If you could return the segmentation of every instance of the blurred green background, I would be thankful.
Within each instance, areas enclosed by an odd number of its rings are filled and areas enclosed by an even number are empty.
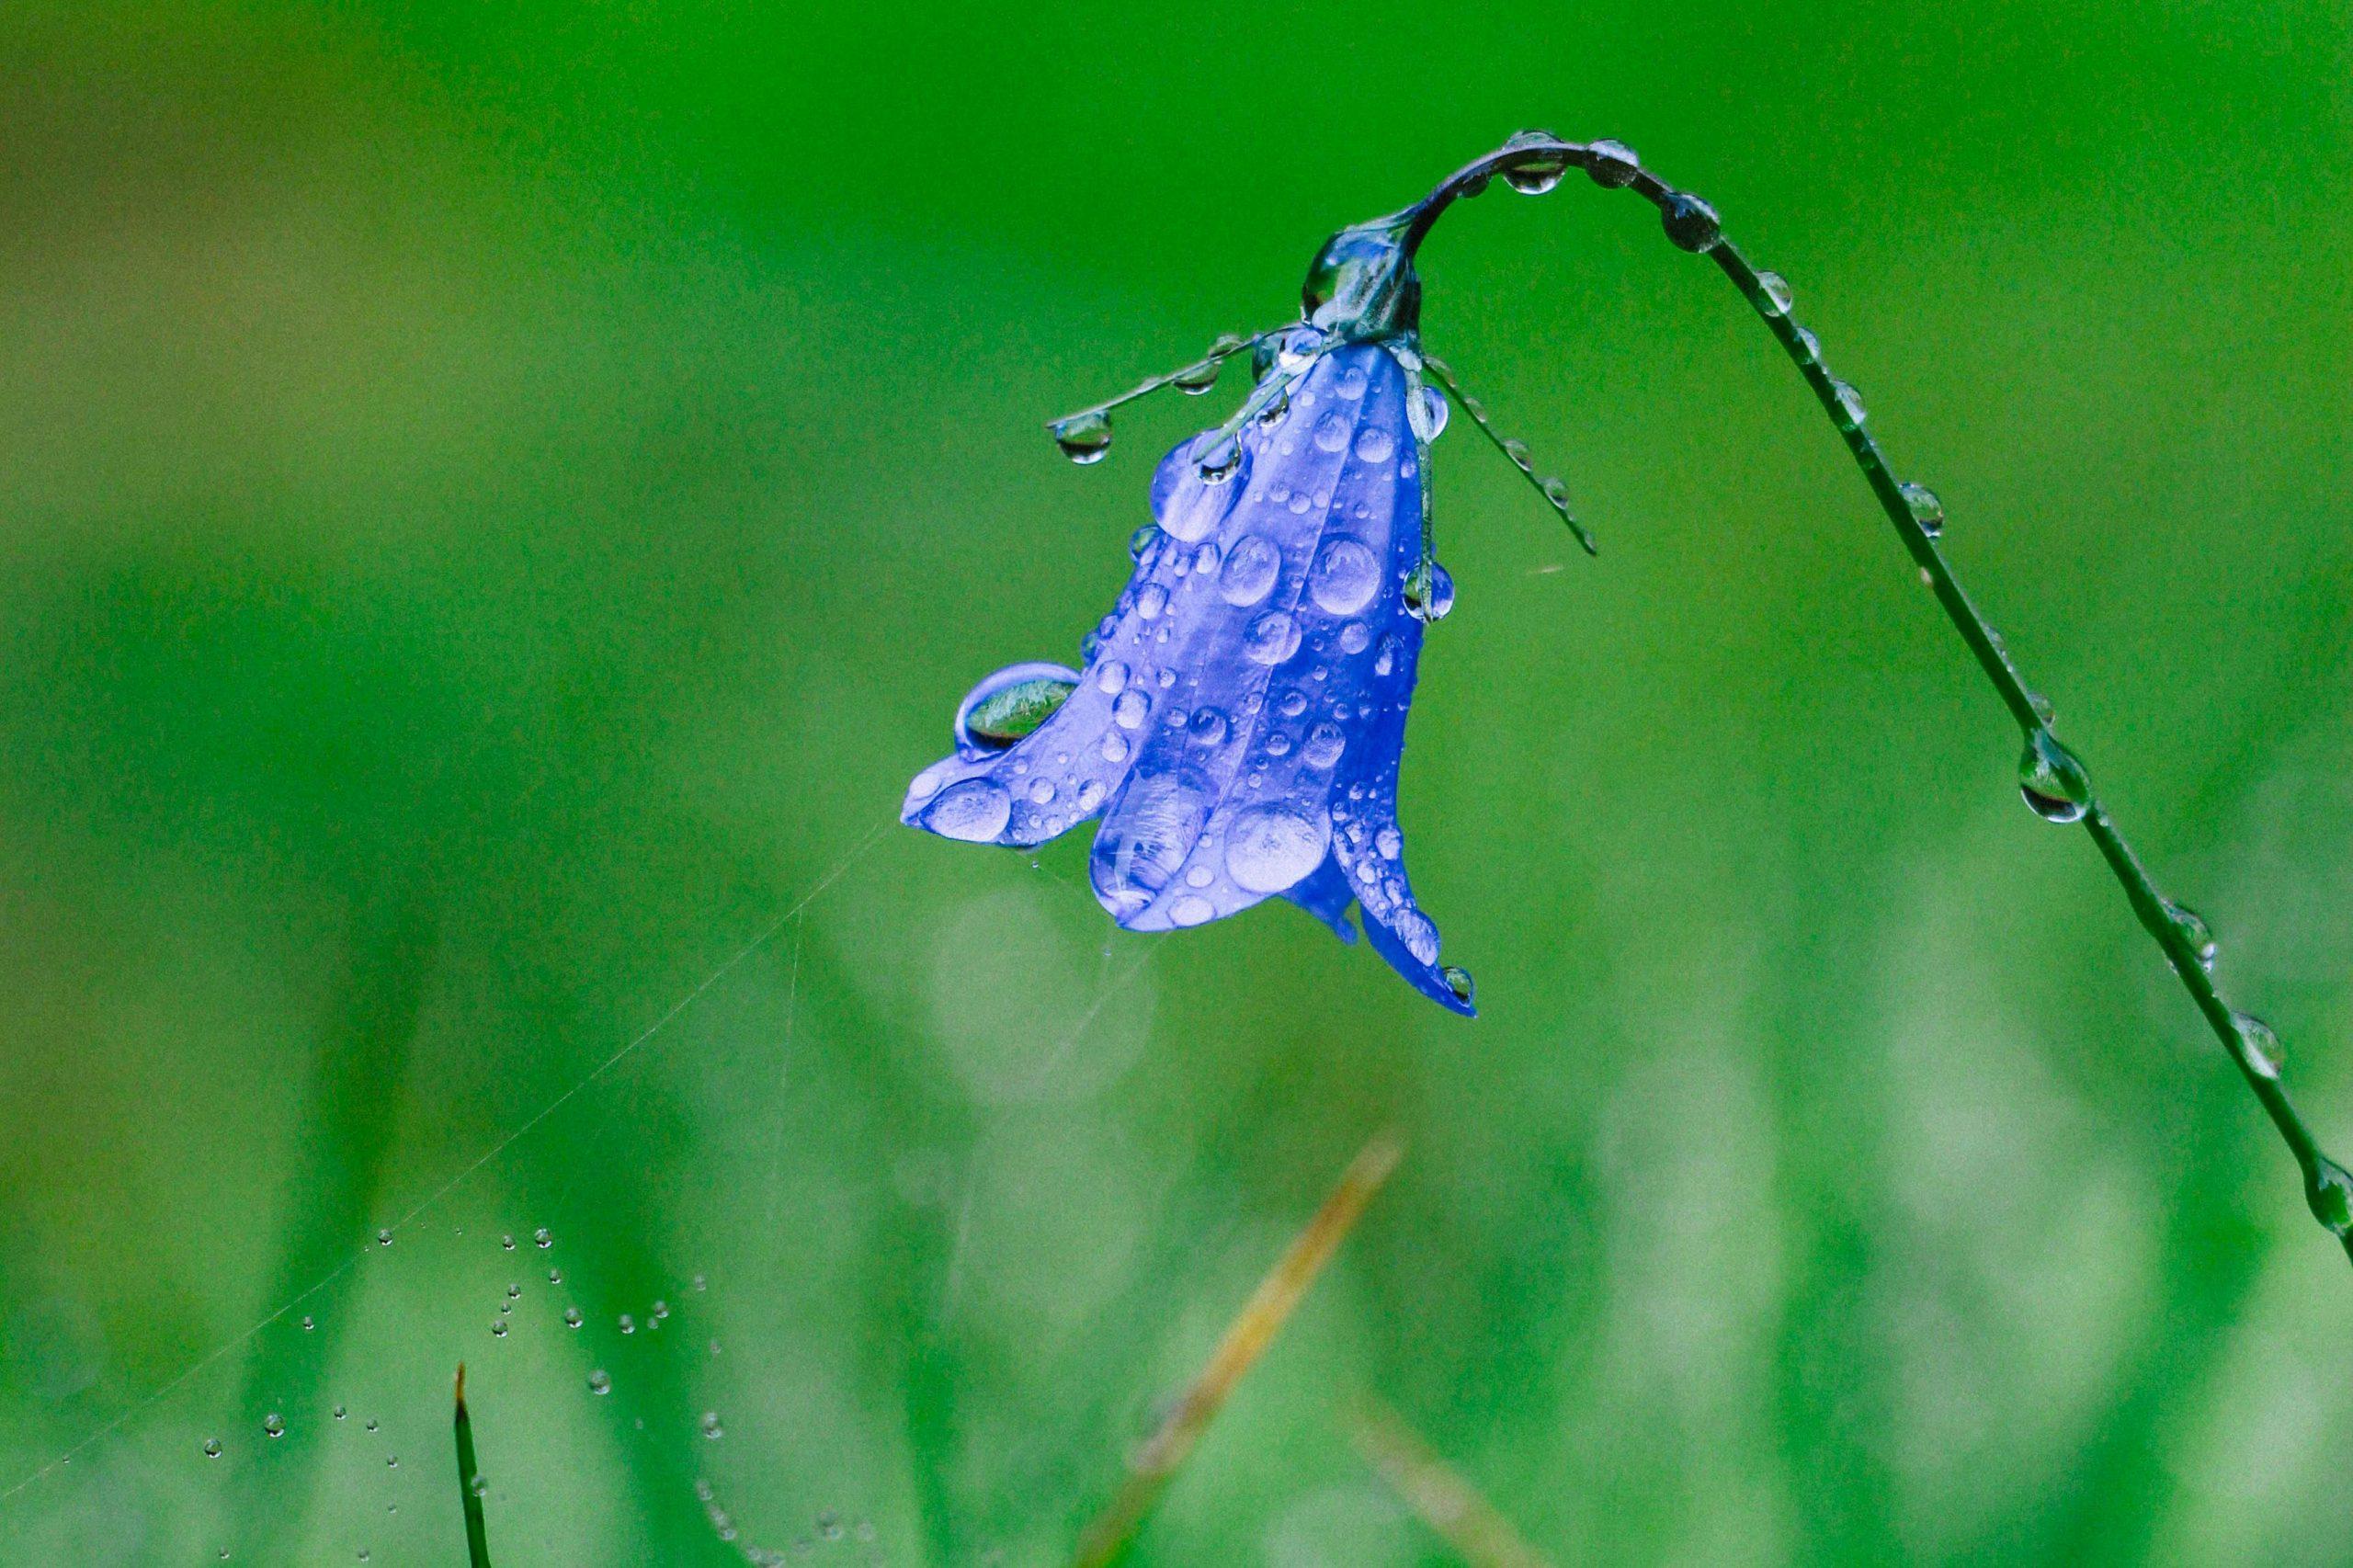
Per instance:
[[[1520,125],[1628,140],[1782,272],[1900,465],[1944,496],[1950,551],[2168,887],[2214,921],[2228,988],[2289,1040],[2291,1082],[2340,1154],[2353,1144],[2352,457],[2353,28],[2342,3],[1081,9],[688,0],[293,5],[27,0],[0,33],[0,1562],[28,1564],[462,1561],[446,1400],[466,1359],[500,1563],[729,1563],[748,1545],[844,1564],[1056,1563],[1255,1280],[1374,1128],[1402,1127],[1407,1160],[1138,1540],[1139,1562],[1381,1568],[1451,1560],[1349,1447],[1346,1401],[1379,1393],[1556,1562],[2346,1562],[2353,1277],[2302,1212],[2292,1168],[2082,838],[2040,824],[2015,797],[2015,740],[1792,371],[1713,269],[1666,246],[1645,207],[1586,185],[1466,205],[1425,252],[1427,339],[1575,491],[1605,549],[1590,562],[1464,426],[1438,447],[1441,547],[1461,595],[1426,657],[1403,801],[1415,880],[1484,1014],[1462,1023],[1282,906],[1172,937],[1116,937],[1085,889],[1083,837],[1029,862],[886,825],[972,680],[1013,659],[1069,657],[1121,579],[1151,460],[1208,412],[1173,400],[1131,413],[1103,466],[1060,463],[1038,423],[1287,313],[1326,231],[1395,206]]]

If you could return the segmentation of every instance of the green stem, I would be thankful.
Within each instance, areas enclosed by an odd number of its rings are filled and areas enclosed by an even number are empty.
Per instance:
[[[460,1362],[456,1376],[453,1422],[457,1461],[469,1552],[469,1568],[490,1568],[481,1483],[470,1415],[465,1399],[464,1367]]]
[[[1717,231],[1712,210],[1699,204],[1706,223],[1677,229],[1677,219],[1691,211],[1692,199],[1637,166],[1629,174],[1628,153],[1610,145],[1523,140],[1467,165],[1438,186],[1418,207],[1406,240],[1415,246],[1448,206],[1510,169],[1559,163],[1586,169],[1603,184],[1633,190],[1659,208],[1677,245],[1707,255],[1756,311],[1797,367],[1839,432],[1870,488],[1943,609],[2030,744],[2048,737],[2048,721],[2000,637],[1963,591],[1928,524],[1918,517],[1874,437],[1841,398],[1847,389],[1829,373],[1815,339],[1789,315],[1786,297],[1775,298],[1744,255]],[[2308,1207],[2353,1259],[2353,1176],[2322,1150],[2278,1077],[2278,1062],[2267,1060],[2246,1034],[2244,1017],[2221,994],[2190,936],[2109,812],[2079,776],[2083,824],[2147,930],[2269,1117],[2302,1173]]]

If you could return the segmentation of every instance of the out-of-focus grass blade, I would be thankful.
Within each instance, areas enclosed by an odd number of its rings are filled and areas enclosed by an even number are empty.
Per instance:
[[[467,1534],[469,1568],[490,1568],[481,1482],[465,1393],[465,1369],[460,1362],[456,1374],[453,1422],[457,1461],[461,1491],[461,1502]]]
[[[1126,1483],[1082,1536],[1074,1561],[1074,1568],[1101,1568],[1116,1561],[1236,1384],[1260,1357],[1402,1157],[1403,1142],[1392,1131],[1385,1131],[1374,1136],[1348,1165],[1325,1201],[1260,1283],[1162,1424],[1131,1460]]]
[[[1367,1395],[1350,1415],[1350,1436],[1358,1452],[1393,1491],[1472,1568],[1550,1568],[1548,1563],[1469,1483],[1427,1445],[1392,1408]]]

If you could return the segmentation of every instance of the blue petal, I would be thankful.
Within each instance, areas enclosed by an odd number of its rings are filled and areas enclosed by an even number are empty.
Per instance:
[[[1201,538],[1201,563],[1176,593],[1164,625],[1143,630],[1137,652],[1150,699],[1146,742],[1122,790],[1107,812],[1091,863],[1097,895],[1124,927],[1150,931],[1192,926],[1234,914],[1306,880],[1328,858],[1334,777],[1375,709],[1370,698],[1378,627],[1399,615],[1403,575],[1418,548],[1419,495],[1405,425],[1404,374],[1377,346],[1353,346],[1326,356],[1294,391],[1281,423],[1245,434],[1249,490]],[[1154,483],[1165,528],[1198,532],[1200,484],[1179,449]]]
[[[1336,859],[1328,856],[1316,870],[1284,892],[1284,896],[1328,926],[1343,943],[1353,943],[1357,938],[1357,930],[1347,915],[1355,894]]]

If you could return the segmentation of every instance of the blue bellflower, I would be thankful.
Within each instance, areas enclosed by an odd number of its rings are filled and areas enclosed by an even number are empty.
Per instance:
[[[976,686],[957,712],[956,751],[913,779],[903,822],[958,840],[1030,847],[1099,815],[1089,867],[1095,893],[1122,928],[1154,933],[1231,916],[1275,894],[1291,900],[1352,942],[1348,905],[1358,904],[1370,945],[1415,988],[1457,1013],[1472,1014],[1470,975],[1439,962],[1439,933],[1413,896],[1397,816],[1398,776],[1426,623],[1446,612],[1452,586],[1428,552],[1427,448],[1447,414],[1416,345],[1419,290],[1404,235],[1410,211],[1334,235],[1309,273],[1302,323],[1245,343],[1224,340],[1206,361],[1154,383],[1206,391],[1222,357],[1253,347],[1256,384],[1232,421],[1178,444],[1159,465],[1149,491],[1154,521],[1134,540],[1135,570],[1112,611],[1085,641],[1083,671],[1044,663],[1010,665]],[[1089,461],[1108,443],[1108,420],[1099,409],[1056,424],[1066,454]]]

